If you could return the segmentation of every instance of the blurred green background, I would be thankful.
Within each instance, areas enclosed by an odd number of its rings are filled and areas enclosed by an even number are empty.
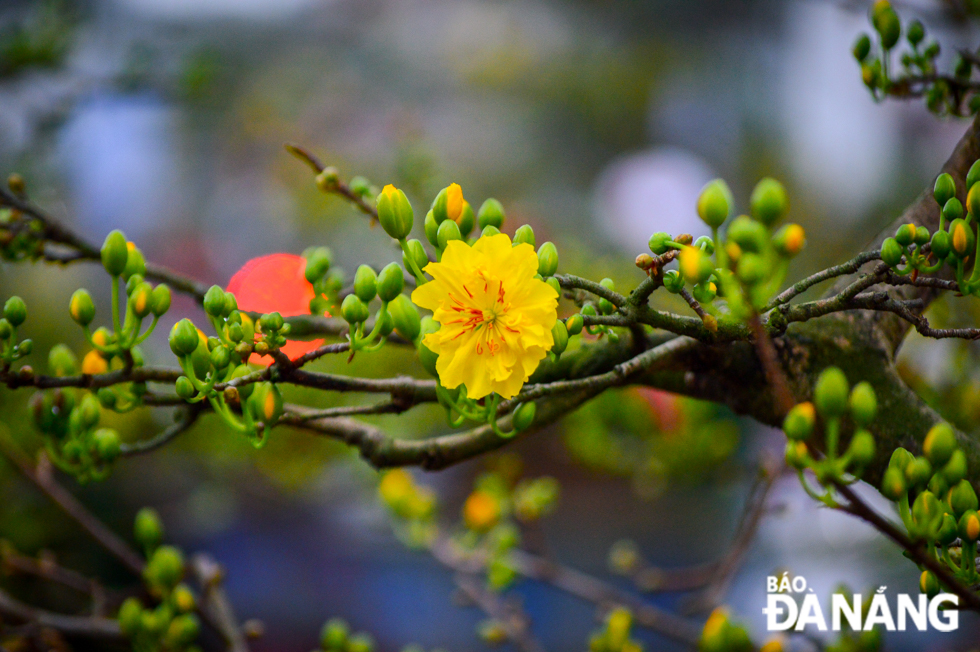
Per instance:
[[[873,104],[848,49],[866,23],[864,3],[805,0],[139,0],[0,2],[0,171],[22,173],[34,200],[94,242],[120,227],[148,256],[208,283],[224,284],[252,256],[328,244],[343,267],[386,264],[400,256],[345,203],[317,192],[308,169],[284,152],[283,142],[301,143],[342,173],[405,188],[418,211],[443,186],[457,181],[474,207],[492,195],[507,207],[506,232],[525,222],[560,247],[562,270],[630,287],[641,279],[632,262],[653,231],[704,233],[693,206],[701,185],[717,175],[728,179],[741,206],[760,176],[777,176],[791,192],[790,218],[806,227],[810,246],[792,265],[794,278],[856,252],[931,180],[966,125],[932,118],[920,105]],[[472,632],[481,614],[453,606],[451,575],[428,558],[401,548],[375,498],[376,473],[342,445],[280,427],[261,452],[208,418],[159,454],[123,460],[106,483],[71,488],[111,526],[128,537],[134,512],[145,504],[159,509],[172,539],[188,550],[209,550],[228,570],[228,588],[239,616],[264,620],[267,634],[254,649],[304,652],[314,646],[320,622],[337,615],[374,634],[385,651],[412,642],[455,650],[484,649]],[[605,577],[608,548],[621,537],[635,539],[649,560],[668,567],[714,559],[725,551],[759,455],[781,453],[782,435],[707,406],[643,390],[608,394],[561,424],[515,446],[530,475],[555,475],[562,483],[561,507],[542,526],[548,549],[562,561]],[[780,484],[754,547],[726,599],[755,633],[763,634],[764,576],[789,568],[825,596],[842,581],[859,591],[885,584],[897,591],[915,592],[916,571],[898,552],[857,522],[816,508],[791,478]],[[121,585],[130,578],[5,463],[0,462],[0,536],[25,552],[53,549],[63,563]],[[108,280],[97,266],[0,265],[0,295],[26,298],[37,366],[60,340],[82,353],[83,338],[65,310],[73,289],[87,286],[102,307],[108,300]],[[975,427],[980,382],[969,346],[925,343],[913,336],[902,357],[905,374],[963,427]],[[594,622],[592,607],[527,581],[517,588],[548,649],[582,649]],[[336,372],[380,376],[422,372],[414,357],[386,351],[317,365]],[[416,478],[438,490],[447,517],[454,519],[484,461]],[[0,426],[30,451],[41,443],[26,413],[29,391],[1,389]],[[889,636],[890,650],[967,649],[979,631],[976,619],[964,618],[958,634]],[[903,9],[903,18],[921,17],[951,52],[977,35],[974,27],[949,20],[925,0]],[[420,437],[446,430],[437,409],[373,420],[397,435]],[[141,410],[124,418],[105,417],[130,439],[149,436],[169,424],[168,412]],[[164,336],[177,318],[202,316],[187,298],[179,299],[146,347],[150,362],[172,363]],[[18,577],[0,581],[33,603],[71,610],[71,598]],[[326,406],[347,398],[292,391],[286,399]],[[933,312],[949,322],[976,317],[944,302]],[[674,649],[651,635],[652,649]]]

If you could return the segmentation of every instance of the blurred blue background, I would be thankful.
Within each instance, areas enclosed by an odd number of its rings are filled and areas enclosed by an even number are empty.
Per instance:
[[[632,262],[653,231],[703,233],[693,206],[702,184],[718,175],[728,179],[741,206],[760,177],[777,176],[791,192],[790,218],[806,227],[810,246],[790,272],[795,277],[856,252],[929,182],[965,128],[962,121],[935,119],[918,104],[873,104],[850,53],[850,44],[867,26],[866,3],[823,0],[125,0],[54,3],[5,1],[0,10],[7,39],[18,24],[52,52],[50,65],[7,66],[0,81],[0,170],[23,173],[33,199],[95,242],[119,227],[153,260],[222,286],[248,258],[328,244],[343,267],[386,263],[398,256],[347,204],[317,192],[308,169],[284,152],[283,142],[301,143],[342,173],[405,188],[418,210],[449,182],[459,182],[473,206],[494,195],[508,211],[507,231],[525,222],[561,250],[563,270],[632,287],[640,278]],[[123,461],[107,483],[72,488],[117,530],[128,534],[135,509],[150,504],[161,512],[171,538],[189,550],[209,550],[227,569],[227,587],[239,616],[266,623],[257,651],[305,652],[314,646],[320,623],[340,615],[393,651],[410,642],[460,651],[484,649],[472,630],[482,617],[475,609],[454,607],[452,575],[432,560],[399,545],[375,496],[376,473],[342,446],[280,429],[268,449],[257,452],[207,418],[177,444],[154,456]],[[783,435],[739,421],[740,438],[724,462],[703,472],[679,467],[653,480],[588,468],[572,459],[558,426],[516,445],[530,475],[552,474],[562,482],[561,506],[542,526],[549,552],[565,563],[610,579],[605,558],[613,541],[632,537],[651,562],[669,567],[715,559],[726,551],[759,454],[780,454]],[[787,569],[802,575],[825,597],[842,581],[857,591],[916,592],[917,573],[895,548],[853,519],[818,509],[790,477],[778,484],[769,513],[725,600],[754,633],[764,634],[765,576]],[[126,575],[4,465],[0,533],[26,552],[52,547],[64,561],[120,582]],[[64,314],[72,290],[86,285],[104,306],[109,288],[98,268],[1,265],[3,296],[20,292],[32,308],[28,326],[41,351],[64,339],[80,352],[83,339]],[[596,620],[593,607],[527,581],[516,588],[548,649],[583,649]],[[980,632],[976,618],[965,618],[957,635],[895,634],[886,639],[893,650],[969,650]],[[919,15],[950,52],[976,37],[976,28],[941,17],[938,2],[903,2],[903,19]],[[454,517],[483,461],[416,478],[438,489],[448,517]],[[23,447],[39,444],[26,418],[27,393],[2,389],[0,411]],[[938,384],[937,355],[950,351],[913,340],[903,358],[906,374]],[[427,435],[446,429],[433,411],[417,417],[375,419],[396,434]],[[187,299],[178,301],[146,348],[150,360],[168,361],[165,333],[179,317],[199,314]],[[169,416],[141,412],[117,423],[133,438],[158,431]],[[357,361],[348,372],[390,375],[412,360],[379,357]],[[649,635],[650,649],[673,649],[670,643]],[[673,608],[676,596],[650,598]],[[297,393],[291,400],[324,400]]]

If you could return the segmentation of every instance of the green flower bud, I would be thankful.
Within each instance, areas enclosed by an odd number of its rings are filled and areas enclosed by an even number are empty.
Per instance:
[[[670,248],[668,242],[672,241],[670,234],[663,232],[659,232],[652,235],[649,240],[648,245],[652,253],[659,256],[667,252]]]
[[[127,247],[128,251],[126,264],[121,275],[126,280],[137,275],[142,277],[146,274],[145,260],[140,250],[132,243],[127,243]]]
[[[403,253],[403,263],[406,270],[412,270],[408,255],[409,253],[419,271],[423,271],[430,261],[421,242],[416,239],[408,240],[408,254]]]
[[[216,369],[221,370],[227,367],[230,363],[231,357],[231,353],[229,349],[222,345],[214,348],[211,352],[210,357],[211,364]]]
[[[500,230],[496,227],[491,225],[487,225],[489,226],[484,227],[481,233],[480,237],[488,237],[500,234]]]
[[[346,321],[351,324],[358,324],[367,320],[369,316],[369,310],[366,304],[354,294],[346,296],[342,303],[341,310],[341,314]]]
[[[200,342],[198,331],[192,322],[189,319],[185,318],[175,324],[172,329],[169,336],[169,342],[172,352],[179,357],[188,356],[196,350]]]
[[[174,618],[170,623],[164,636],[164,640],[168,649],[181,649],[196,640],[200,632],[200,625],[197,617],[193,614],[183,614]]]
[[[941,467],[949,461],[957,447],[956,437],[950,425],[944,422],[940,422],[933,426],[927,434],[923,444],[923,451],[932,464],[937,468]]]
[[[965,454],[962,450],[956,449],[952,454],[950,459],[941,471],[948,484],[954,484],[965,478],[967,471],[967,462]]]
[[[901,25],[898,15],[887,0],[878,0],[874,5],[872,9],[872,23],[881,38],[882,46],[885,50],[890,50],[898,42],[901,32]]]
[[[940,207],[945,207],[948,202],[956,196],[956,188],[954,179],[949,173],[942,173],[937,178],[934,187],[934,197]]]
[[[938,579],[935,574],[928,570],[924,570],[920,576],[920,588],[921,592],[926,594],[929,598],[933,598],[940,592],[941,588]]]
[[[27,308],[25,302],[18,296],[12,296],[5,302],[3,314],[5,319],[15,328],[21,325],[27,319]]]
[[[518,228],[515,233],[513,240],[514,245],[525,243],[535,247],[535,233],[530,225],[525,224]]]
[[[941,260],[945,259],[951,252],[951,240],[949,234],[944,231],[938,231],[933,234],[931,242],[931,250],[936,257]]]
[[[813,404],[809,402],[805,402],[794,406],[789,412],[784,420],[783,429],[789,439],[802,441],[810,437],[813,431],[815,420],[815,413]]]
[[[960,515],[970,510],[976,510],[980,505],[976,494],[972,486],[966,479],[960,481],[951,488],[949,494],[949,504],[955,514]]]
[[[685,282],[684,279],[677,270],[669,270],[664,273],[664,279],[663,281],[665,289],[674,294],[676,294],[683,290]]]
[[[441,190],[434,199],[430,209],[437,224],[440,225],[448,219],[450,219],[448,206],[449,202],[449,195],[450,187],[446,187]]]
[[[360,197],[366,197],[370,192],[371,183],[368,179],[362,176],[355,176],[349,181],[348,186],[352,193]]]
[[[430,210],[426,215],[424,222],[424,230],[426,238],[432,245],[437,247],[439,246],[438,239],[438,230],[440,225],[436,220],[433,211]]]
[[[534,420],[536,413],[536,404],[533,402],[522,403],[516,407],[512,420],[512,427],[518,432],[523,431],[530,427]]]
[[[110,463],[116,459],[120,452],[120,439],[117,431],[110,428],[100,428],[93,433],[92,438],[95,450],[99,459],[106,463]]]
[[[178,584],[172,593],[171,598],[176,609],[180,612],[186,613],[195,609],[196,605],[196,600],[194,595],[190,588],[185,584]]]
[[[538,266],[538,273],[544,277],[549,277],[554,275],[558,267],[558,253],[555,245],[551,242],[545,242],[538,250],[537,254],[539,263]]]
[[[567,333],[572,336],[578,335],[582,332],[584,325],[584,319],[581,314],[576,314],[569,317],[565,322]]]
[[[70,376],[77,373],[78,363],[77,357],[71,349],[67,345],[58,343],[50,350],[48,358],[48,366],[52,375],[57,376]]]
[[[182,553],[176,548],[172,546],[160,546],[153,553],[144,569],[144,579],[152,586],[169,591],[180,582],[184,573],[184,561]]]
[[[554,277],[548,277],[545,281],[546,284],[553,289],[558,297],[561,297],[561,287],[559,281]]]
[[[744,251],[755,253],[761,252],[766,247],[766,240],[769,236],[765,226],[746,215],[741,215],[734,219],[728,229],[728,240],[735,243]]]
[[[602,298],[598,302],[598,306],[599,312],[603,315],[610,315],[616,311],[616,306],[606,299]]]
[[[83,427],[90,428],[97,424],[100,418],[100,406],[96,397],[91,394],[86,394],[82,399],[77,409],[79,413]]]
[[[80,325],[85,326],[91,323],[94,318],[95,312],[95,308],[90,295],[85,289],[78,289],[72,295],[69,306],[69,313],[73,320]]]
[[[875,393],[871,385],[865,381],[857,384],[852,390],[849,401],[851,414],[855,422],[860,426],[866,427],[874,420],[877,410],[877,401]]]
[[[373,652],[375,645],[373,638],[367,633],[363,632],[360,632],[353,635],[348,639],[347,648],[347,652]]]
[[[306,266],[304,271],[304,275],[308,282],[313,283],[322,278],[329,270],[332,264],[332,253],[330,249],[326,247],[316,247],[306,259]]]
[[[407,237],[411,232],[414,220],[414,213],[411,205],[404,192],[388,183],[377,197],[377,204],[378,218],[383,228],[388,235],[397,240],[401,240]]]
[[[711,237],[704,235],[699,237],[694,241],[693,246],[702,250],[708,255],[712,255],[714,252],[714,242]]]
[[[253,418],[269,427],[277,422],[283,411],[283,401],[281,393],[276,384],[267,382],[256,383],[255,389],[248,401],[248,406]]]
[[[679,270],[685,280],[691,283],[699,283],[707,280],[714,271],[714,265],[712,259],[699,249],[689,246],[685,246],[681,251],[679,258]]]
[[[798,224],[786,224],[775,233],[772,239],[773,245],[779,254],[786,258],[791,258],[800,253],[806,244],[805,230]]]
[[[963,514],[960,518],[958,525],[958,535],[966,542],[976,542],[980,537],[980,517],[975,510],[970,510]]]
[[[149,283],[143,282],[138,285],[130,296],[130,300],[135,316],[142,319],[146,317],[151,313],[152,305],[152,294],[153,288]]]
[[[925,30],[923,25],[919,20],[915,19],[910,22],[907,31],[907,38],[910,44],[914,47],[918,45],[924,38],[925,34]]]
[[[362,265],[357,268],[354,278],[354,293],[362,302],[367,303],[371,301],[377,294],[377,276],[373,269],[366,265]]]
[[[927,483],[933,472],[932,466],[925,457],[917,457],[905,468],[905,475],[908,482],[911,486],[923,486]]]
[[[912,507],[912,517],[918,527],[922,530],[924,530],[940,517],[943,512],[940,502],[932,492],[925,490],[920,493],[916,498]]]
[[[732,195],[725,181],[719,179],[715,179],[704,186],[697,202],[697,210],[700,217],[709,227],[716,228],[721,226],[728,217],[730,213],[732,202]]]
[[[927,228],[923,226],[918,226],[915,231],[914,242],[917,246],[921,246],[925,244],[930,241],[931,234]]]
[[[967,196],[966,207],[967,211],[975,217],[980,217],[980,188],[975,184],[970,190]]]
[[[500,229],[504,221],[505,217],[504,209],[499,201],[491,197],[484,201],[479,210],[477,216],[478,226],[482,229],[491,226]]]
[[[326,622],[323,626],[320,633],[320,644],[323,651],[330,652],[345,652],[347,648],[347,642],[349,634],[349,628],[346,622],[339,618],[333,618]]]
[[[767,177],[759,181],[755,187],[750,199],[751,213],[754,218],[766,226],[771,226],[785,214],[788,205],[785,189],[777,180]]]
[[[552,329],[552,334],[554,343],[552,350],[557,356],[564,352],[567,347],[569,335],[565,323],[558,319]]]
[[[458,225],[453,220],[445,220],[439,225],[437,233],[437,244],[440,249],[445,249],[449,242],[456,240],[462,240],[462,235]]]
[[[408,296],[400,294],[389,303],[387,308],[388,312],[391,316],[394,327],[401,336],[408,341],[413,342],[418,338],[421,330],[421,320],[417,309]]]
[[[883,241],[880,252],[882,261],[887,265],[891,267],[895,267],[900,263],[905,251],[895,238],[887,238]]]
[[[944,514],[941,520],[940,525],[936,533],[936,541],[942,545],[950,545],[958,536],[958,526],[956,520],[949,514]]]
[[[237,390],[239,395],[242,400],[249,398],[253,391],[255,386],[253,382],[248,384],[242,384],[237,386]],[[237,367],[229,380],[235,380],[235,379],[250,375],[252,371],[245,363]]]
[[[0,318],[0,340],[6,340],[10,338],[13,334],[13,328],[9,322],[9,321],[4,318]]]
[[[785,450],[785,458],[787,465],[792,468],[799,469],[805,468],[807,461],[807,450],[806,445],[802,442],[792,441],[788,441]]]
[[[973,163],[968,172],[966,177],[965,184],[967,193],[980,179],[980,160],[978,160]]]
[[[118,401],[118,397],[113,389],[109,387],[103,387],[98,390],[96,394],[98,400],[101,406],[106,409],[113,409]]]
[[[975,242],[975,234],[971,225],[967,223],[964,219],[957,219],[952,222],[949,227],[950,241],[953,254],[960,258],[964,258],[974,253]]]
[[[871,47],[871,41],[867,34],[861,34],[852,47],[852,54],[859,63],[863,63],[868,57]]]
[[[889,467],[894,467],[903,473],[908,466],[915,458],[909,451],[901,447],[897,447],[893,452],[889,461]]]
[[[953,221],[964,217],[964,209],[962,204],[958,198],[952,197],[944,204],[942,209],[943,215],[947,223],[951,223]]]
[[[137,634],[140,628],[142,620],[142,607],[137,597],[130,597],[125,600],[120,607],[117,617],[120,630],[124,636],[131,639]]]
[[[709,280],[695,285],[693,289],[693,296],[700,304],[707,304],[712,302],[717,296],[717,285]]]
[[[192,381],[186,376],[181,375],[175,382],[175,391],[178,397],[184,400],[189,400],[193,398],[197,395],[197,391],[194,387]]]
[[[931,477],[927,487],[928,489],[938,496],[947,496],[950,487],[941,472],[937,472]]]
[[[893,501],[897,501],[907,492],[907,487],[904,473],[899,469],[895,467],[888,467],[883,475],[880,492],[888,499]]]
[[[814,403],[822,415],[829,419],[842,417],[847,409],[849,386],[846,377],[838,367],[828,367],[819,375],[814,391]]]
[[[461,213],[459,217],[456,221],[459,227],[462,236],[466,236],[473,230],[475,223],[475,218],[473,210],[469,203],[464,201]]]
[[[164,530],[163,525],[156,511],[151,508],[145,507],[137,512],[134,522],[134,535],[137,542],[146,550],[153,550],[159,545],[163,538],[164,534]]]
[[[863,468],[868,466],[873,461],[876,447],[874,439],[870,432],[866,430],[858,430],[853,436],[848,449],[849,454],[856,467]]]
[[[391,263],[383,268],[377,279],[377,293],[382,302],[390,302],[400,295],[404,287],[404,274],[402,268],[396,263]]]
[[[377,316],[376,326],[381,337],[386,337],[390,335],[394,329],[394,321],[389,311],[379,312]]]
[[[895,232],[895,239],[901,246],[906,247],[914,243],[916,227],[913,223],[902,224]]]
[[[763,281],[768,276],[770,269],[766,259],[761,255],[753,253],[745,253],[740,258],[737,265],[736,272],[737,277],[744,283],[748,285],[752,285]]]
[[[117,230],[114,230],[107,235],[101,250],[101,260],[104,267],[111,276],[120,276],[126,267],[129,253],[126,239],[122,232]]]

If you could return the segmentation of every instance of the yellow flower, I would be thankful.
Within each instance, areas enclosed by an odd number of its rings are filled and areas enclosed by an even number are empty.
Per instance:
[[[480,532],[487,531],[499,521],[501,514],[501,508],[497,500],[487,492],[482,490],[475,490],[466,500],[463,509],[464,522],[468,528]]]
[[[83,359],[81,367],[83,374],[94,375],[106,373],[108,369],[108,364],[104,358],[96,350],[92,350],[87,353]]]
[[[413,291],[412,299],[417,305],[432,310],[434,319],[441,324],[440,330],[425,337],[422,343],[438,356],[436,367],[441,383],[450,390],[464,383],[468,398],[478,399],[495,392],[506,398],[514,397],[554,344],[551,330],[557,319],[557,293],[546,283],[534,278],[539,265],[533,246],[525,243],[513,246],[508,235],[498,234],[479,239],[472,247],[459,240],[449,241],[440,262],[430,263],[424,268],[434,279]]]
[[[456,183],[452,183],[448,188],[447,193],[447,216],[455,222],[458,222],[462,214],[465,201],[463,195],[462,190],[460,185]]]

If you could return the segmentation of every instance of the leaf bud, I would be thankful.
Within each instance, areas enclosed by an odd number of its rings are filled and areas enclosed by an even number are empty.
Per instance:
[[[189,319],[185,318],[175,324],[172,329],[169,336],[169,344],[173,353],[179,357],[188,356],[196,350],[200,342],[198,331],[192,322]]]
[[[702,189],[697,202],[697,211],[702,221],[712,228],[717,228],[723,224],[730,214],[732,199],[732,195],[725,181],[721,179],[716,179],[707,183]]]
[[[905,251],[895,238],[886,238],[881,245],[880,255],[883,262],[890,267],[895,267],[900,263]]]
[[[874,420],[877,412],[877,399],[873,388],[868,382],[863,381],[854,386],[851,392],[849,401],[851,414],[854,420],[859,426],[866,427]]]
[[[328,166],[321,171],[315,178],[315,183],[322,192],[331,192],[337,188],[339,181],[339,174],[337,168],[332,166]]]
[[[813,431],[815,420],[815,412],[813,404],[809,402],[805,402],[794,406],[789,412],[783,422],[783,429],[788,439],[801,441],[809,438]]]
[[[419,271],[423,271],[430,261],[421,242],[415,238],[407,242],[408,253],[403,253],[403,263],[406,270],[413,270],[409,260],[409,254],[417,267]]]
[[[505,217],[505,213],[501,203],[497,200],[492,198],[488,198],[482,204],[477,214],[477,222],[480,229],[484,229],[490,225],[498,229],[502,227]]]
[[[533,248],[535,245],[535,233],[530,225],[525,224],[518,228],[515,233],[513,240],[513,244],[516,245],[523,243],[530,244]]]
[[[101,250],[101,260],[104,267],[110,275],[116,277],[120,276],[126,267],[129,252],[127,242],[122,232],[118,230],[113,230],[108,235],[105,240]]]
[[[750,200],[751,213],[754,218],[766,226],[771,226],[783,216],[787,209],[787,198],[785,190],[781,183],[771,177],[765,177],[757,183],[752,193]]]
[[[567,333],[572,336],[578,335],[582,332],[584,325],[584,319],[581,314],[574,314],[565,321]]]
[[[543,243],[537,252],[538,260],[538,273],[543,277],[549,277],[554,275],[558,267],[558,253],[555,245],[551,241]]]
[[[378,218],[382,227],[389,236],[397,240],[404,240],[411,232],[414,219],[414,213],[411,205],[404,192],[388,183],[377,197],[377,206]]]
[[[935,182],[933,195],[940,207],[945,207],[948,202],[956,196],[956,188],[954,179],[949,173],[942,173],[937,178]]]
[[[437,232],[437,246],[441,249],[445,249],[450,241],[458,240],[462,240],[462,235],[458,226],[455,221],[450,220],[446,220],[439,225]]]
[[[944,422],[941,422],[934,425],[928,432],[924,440],[923,447],[923,451],[932,464],[938,469],[948,462],[957,448],[956,437],[950,425]]]
[[[799,224],[786,224],[775,233],[772,240],[774,246],[779,254],[787,258],[792,258],[801,252],[806,244],[806,238],[804,229]]]
[[[163,525],[156,511],[151,508],[144,507],[137,512],[134,522],[134,535],[137,542],[147,551],[155,549],[163,539],[164,531]]]
[[[4,318],[15,328],[21,325],[27,319],[27,308],[25,302],[18,296],[11,296],[5,303],[3,313]]]
[[[165,284],[161,284],[153,288],[150,299],[151,311],[154,316],[159,317],[168,311],[171,304],[171,289]]]
[[[853,436],[849,446],[848,451],[855,465],[859,468],[865,468],[873,461],[876,447],[874,439],[871,433],[866,430],[857,430]]]
[[[859,63],[863,63],[869,56],[871,47],[871,42],[869,36],[866,34],[861,34],[852,47],[852,53],[854,57]]]
[[[819,375],[814,391],[814,402],[817,408],[824,417],[830,419],[842,417],[847,409],[849,386],[845,375],[838,367],[828,367]]]
[[[348,186],[352,193],[359,197],[364,197],[371,193],[371,184],[369,180],[362,176],[355,176],[349,181]]]
[[[648,245],[652,253],[656,255],[662,255],[668,251],[670,247],[668,244],[672,239],[669,233],[662,232],[657,232],[652,235],[649,240]]]
[[[383,268],[377,278],[377,293],[382,302],[387,303],[393,301],[396,297],[400,296],[404,287],[404,274],[402,268],[396,263],[390,263]]]
[[[516,407],[512,421],[513,429],[519,432],[526,430],[533,423],[536,413],[536,403],[532,401],[530,402],[522,403]]]
[[[78,360],[74,352],[65,344],[59,343],[52,347],[48,356],[48,365],[50,373],[55,376],[68,376],[73,375],[77,372]]]

